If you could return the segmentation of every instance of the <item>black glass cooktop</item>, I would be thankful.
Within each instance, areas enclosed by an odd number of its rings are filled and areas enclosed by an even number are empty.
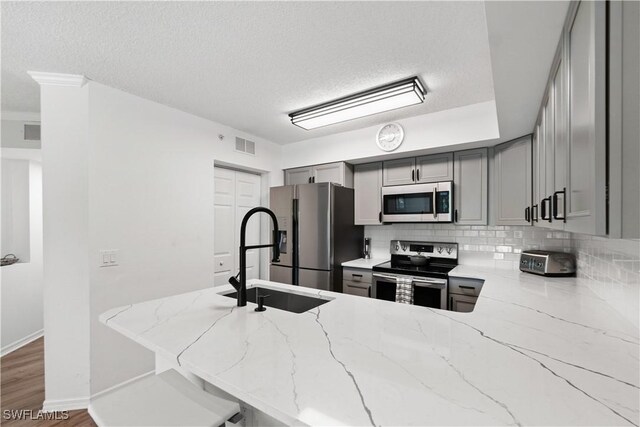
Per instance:
[[[446,278],[448,274],[456,265],[454,264],[435,262],[428,262],[427,265],[414,265],[407,261],[393,260],[373,267],[373,271],[419,276],[430,277],[442,277]]]

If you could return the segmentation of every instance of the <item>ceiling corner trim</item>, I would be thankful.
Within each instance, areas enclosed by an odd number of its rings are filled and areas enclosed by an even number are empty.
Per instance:
[[[58,73],[31,71],[26,71],[38,84],[43,85],[78,87],[84,86],[89,80],[85,75],[81,75]]]

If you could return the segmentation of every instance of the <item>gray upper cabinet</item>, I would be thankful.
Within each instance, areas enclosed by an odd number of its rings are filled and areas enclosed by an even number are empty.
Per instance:
[[[568,67],[569,102],[568,131],[568,165],[565,230],[575,232],[596,235],[606,235],[606,55],[606,3],[583,1],[576,5],[575,13],[566,33],[566,40]]]
[[[542,137],[541,134],[541,125],[539,122],[536,126],[533,136],[532,143],[532,188],[533,194],[532,194],[531,217],[532,225],[536,226],[540,226],[540,201],[543,196],[540,183],[540,165],[542,156],[541,149],[542,151],[541,142]]]
[[[382,165],[382,161],[373,163],[356,165],[354,167],[354,213],[355,225],[380,225],[382,208],[381,201],[381,191],[383,178]]]
[[[289,169],[284,171],[285,175],[285,185],[293,185],[309,183],[311,182],[311,178],[313,174],[313,167],[304,167],[302,168]]]
[[[344,162],[331,163],[292,169],[288,169],[284,171],[285,177],[285,185],[292,185],[310,183],[330,182],[342,185],[351,188],[353,187],[353,166]]]
[[[383,162],[383,186],[389,186],[411,184],[415,183],[415,158],[405,158],[403,159],[391,160]]]
[[[606,129],[607,108],[606,53],[606,3],[582,1],[571,3],[566,23],[555,55],[534,134],[533,151],[533,185],[534,225],[593,235],[606,235],[607,136]],[[535,222],[535,204],[539,205],[539,221]]]
[[[424,183],[445,181],[449,181],[453,180],[453,152],[433,155],[423,156],[415,158],[409,158],[393,160],[383,162],[383,185],[388,186],[403,185],[417,183]]]
[[[492,187],[493,202],[492,210],[495,214],[495,225],[528,225],[530,216],[532,167],[532,159],[531,136],[529,135],[497,146],[494,148],[493,183]]]
[[[487,207],[488,185],[488,151],[485,147],[480,149],[468,150],[454,153],[454,197],[455,201],[454,208],[454,220],[457,224],[464,225],[487,225],[488,217]]]
[[[608,16],[609,20],[608,54],[609,62],[608,96],[609,164],[613,166],[609,168],[609,191],[608,230],[609,236],[615,238],[636,239],[640,238],[640,222],[638,218],[638,208],[640,204],[640,169],[637,162],[640,157],[640,102],[640,52],[637,45],[640,38],[640,2],[609,2]]]
[[[416,182],[423,183],[445,181],[449,181],[453,180],[453,153],[446,153],[442,154],[432,155],[417,157],[416,160]]]

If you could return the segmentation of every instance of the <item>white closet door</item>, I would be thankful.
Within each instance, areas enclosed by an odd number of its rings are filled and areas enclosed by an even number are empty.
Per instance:
[[[240,172],[235,172],[236,176],[235,186],[236,202],[236,248],[240,246],[240,228],[242,219],[249,210],[260,205],[261,177],[258,175]],[[260,221],[264,215],[263,213],[257,213],[248,221],[246,232],[246,245],[255,245],[260,244]],[[247,279],[259,278],[260,270],[260,252],[256,248],[247,252],[246,265]],[[236,273],[239,266],[239,250],[236,250]]]
[[[215,167],[214,172],[214,186],[215,190],[214,201],[214,260],[215,264],[214,275],[214,286],[226,284],[229,278],[237,273],[235,263],[238,247],[235,243],[236,238],[235,219],[235,172],[227,169]]]
[[[216,167],[214,173],[215,187],[214,206],[214,260],[215,264],[214,277],[214,285],[219,286],[228,283],[228,278],[237,274],[239,267],[240,230],[242,218],[252,208],[260,205],[261,180],[259,175],[252,174]],[[261,214],[257,214],[248,223],[246,235],[246,245],[258,244],[260,239],[260,220]],[[259,278],[260,264],[258,250],[252,250],[247,252],[247,279]]]

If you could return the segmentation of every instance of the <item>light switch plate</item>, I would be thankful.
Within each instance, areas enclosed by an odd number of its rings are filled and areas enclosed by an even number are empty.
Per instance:
[[[119,250],[115,249],[111,250],[99,250],[99,258],[98,262],[100,267],[111,267],[119,265]]]

